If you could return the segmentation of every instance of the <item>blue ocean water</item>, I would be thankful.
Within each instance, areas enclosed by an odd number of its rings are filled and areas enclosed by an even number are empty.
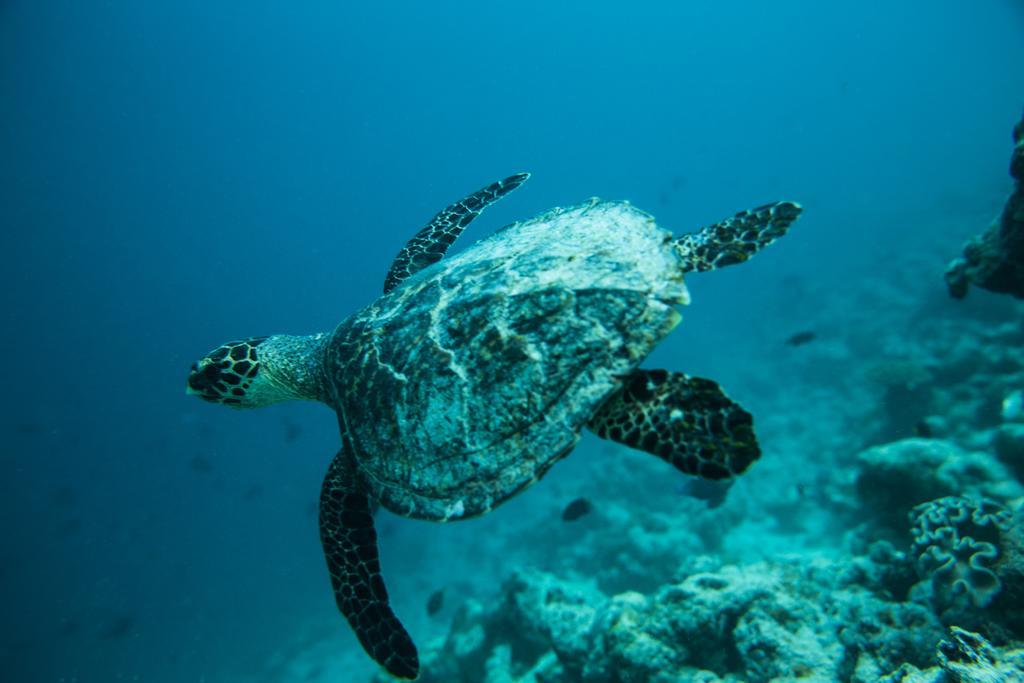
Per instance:
[[[253,335],[325,331],[378,296],[393,255],[435,212],[473,190],[517,171],[534,173],[529,183],[474,222],[456,250],[512,221],[593,197],[628,199],[680,234],[764,202],[792,198],[806,209],[792,233],[747,265],[693,277],[683,323],[646,363],[714,378],[756,416],[765,456],[732,498],[754,500],[714,530],[724,543],[703,550],[740,563],[790,553],[842,552],[844,534],[861,522],[855,505],[823,510],[817,503],[868,445],[913,434],[877,434],[885,399],[863,375],[884,360],[922,354],[934,325],[992,328],[1021,319],[1013,299],[976,291],[963,303],[948,299],[941,277],[946,263],[998,213],[1011,186],[1005,169],[1024,101],[1024,7],[1009,0],[875,3],[782,1],[431,3],[39,3],[0,3],[0,295],[5,315],[0,505],[4,542],[0,547],[0,670],[9,681],[366,681],[376,670],[335,610],[318,541],[315,507],[323,472],[339,446],[335,416],[319,404],[287,404],[258,412],[230,411],[183,394],[188,365],[222,341]],[[584,563],[567,568],[577,539],[558,516],[577,495],[622,511],[691,496],[686,479],[648,456],[625,454],[590,436],[542,482],[484,519],[444,526],[380,516],[382,562],[396,609],[422,647],[445,634],[461,599],[493,600],[508,573],[527,564],[580,577]],[[653,570],[601,590],[651,592],[674,576]],[[795,508],[789,483],[808,471],[819,498]],[[636,477],[608,481],[604,467],[625,457]],[[443,587],[447,606],[435,617],[423,611],[428,595]],[[784,339],[806,329],[817,335],[806,347],[787,347]],[[961,446],[985,451],[988,442],[964,436]]]

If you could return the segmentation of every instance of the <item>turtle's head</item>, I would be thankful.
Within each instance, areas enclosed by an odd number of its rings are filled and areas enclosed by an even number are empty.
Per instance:
[[[245,340],[228,342],[218,347],[192,365],[187,384],[187,393],[194,394],[206,401],[237,407],[247,407],[253,405],[262,405],[260,401],[252,402],[259,392],[257,378],[260,374],[260,362],[257,348],[268,338],[264,337],[254,337]]]
[[[323,335],[302,336],[275,335],[268,337],[255,337],[223,344],[192,365],[185,391],[209,402],[222,404],[237,408],[259,407],[291,399],[322,400],[321,368],[319,352]]]

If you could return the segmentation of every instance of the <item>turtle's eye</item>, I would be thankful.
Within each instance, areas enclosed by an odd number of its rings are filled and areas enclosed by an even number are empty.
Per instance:
[[[220,376],[220,371],[214,364],[209,364],[203,369],[202,373],[206,378],[212,382],[218,380]]]

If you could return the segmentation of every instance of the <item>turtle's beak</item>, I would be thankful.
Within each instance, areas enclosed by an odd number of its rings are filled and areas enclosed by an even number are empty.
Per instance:
[[[192,368],[187,381],[186,394],[198,394],[202,395],[206,389],[218,381],[220,376],[220,371],[214,364],[204,364],[201,366],[197,364],[193,364]]]

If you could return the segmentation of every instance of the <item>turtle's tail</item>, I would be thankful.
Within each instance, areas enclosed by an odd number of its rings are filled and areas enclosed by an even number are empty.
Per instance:
[[[802,207],[794,202],[784,201],[765,205],[738,213],[732,217],[692,233],[681,236],[674,242],[684,261],[684,272],[704,272],[745,261],[762,249],[784,235],[802,212]]]

